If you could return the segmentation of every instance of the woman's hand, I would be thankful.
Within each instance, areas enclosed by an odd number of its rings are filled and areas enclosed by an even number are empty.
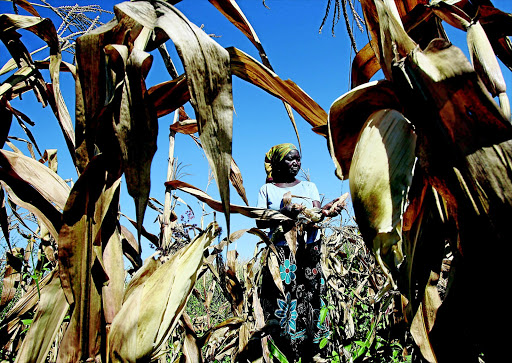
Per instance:
[[[301,211],[304,208],[300,205],[295,203],[290,203],[279,210],[281,211],[280,212],[285,215],[289,217],[289,218],[296,219],[298,215]]]
[[[344,195],[334,200],[327,204],[322,207],[322,214],[326,217],[334,217],[340,214],[343,209],[346,205],[346,200],[348,196],[348,193],[345,193]]]

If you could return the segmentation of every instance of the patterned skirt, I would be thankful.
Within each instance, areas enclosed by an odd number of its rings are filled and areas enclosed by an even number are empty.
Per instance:
[[[297,361],[302,357],[302,363],[310,362],[313,356],[319,353],[319,343],[323,338],[328,336],[330,330],[328,316],[320,322],[320,313],[326,299],[327,288],[321,265],[321,250],[320,241],[299,247],[294,257],[288,246],[277,246],[280,275],[283,284],[285,296],[277,287],[267,266],[264,270],[260,296],[266,323],[273,319],[279,323],[279,333],[272,334],[272,339],[277,347],[283,352],[290,362]]]

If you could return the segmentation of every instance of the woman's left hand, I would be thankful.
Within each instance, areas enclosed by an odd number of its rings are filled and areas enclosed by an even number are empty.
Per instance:
[[[325,217],[334,217],[340,214],[344,207],[346,206],[345,196],[343,196],[344,198],[341,197],[330,202],[322,207],[322,215],[323,213]]]

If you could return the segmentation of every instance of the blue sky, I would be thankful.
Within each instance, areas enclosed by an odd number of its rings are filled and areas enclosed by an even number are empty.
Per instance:
[[[351,49],[343,18],[335,26],[335,36],[331,34],[332,10],[321,34],[319,28],[325,13],[327,1],[297,0],[265,0],[270,10],[264,7],[261,0],[237,0],[240,6],[251,23],[264,47],[275,72],[283,79],[290,79],[296,83],[318,103],[327,113],[333,101],[350,89],[350,63],[355,53]],[[265,180],[263,164],[264,155],[272,145],[284,142],[296,142],[295,134],[281,101],[243,80],[233,77],[233,96],[235,111],[233,123],[233,155],[242,173],[250,205],[256,204],[258,190]],[[348,191],[348,181],[341,181],[335,177],[333,163],[327,150],[325,139],[311,131],[309,124],[295,113],[303,151],[303,165],[327,201],[335,198]],[[199,26],[203,25],[206,33],[215,35],[215,40],[225,47],[234,46],[259,59],[257,51],[245,36],[238,30],[206,0],[184,0],[176,6],[193,22]],[[59,148],[60,175],[65,178],[77,179],[67,154],[62,135],[50,110],[33,104],[32,96],[27,94],[21,104],[15,105],[28,114],[37,124],[32,130],[42,149]],[[175,155],[182,164],[185,175],[181,179],[204,190],[214,197],[219,198],[215,183],[208,185],[208,164],[203,154],[188,136],[177,134]],[[152,197],[163,202],[168,150],[168,128],[173,118],[169,115],[160,119],[158,149],[152,165]],[[157,52],[154,52],[154,63],[147,80],[148,87],[169,79]],[[247,235],[238,241],[237,248],[242,256],[251,256],[257,238]],[[69,75],[62,75],[63,89],[73,118],[74,107],[73,98],[74,90]],[[231,231],[254,226],[254,222],[246,217],[232,215]],[[159,227],[155,220],[157,214],[148,209],[144,223],[144,227],[157,235]],[[122,212],[134,218],[133,203],[124,188],[121,206]],[[452,41],[467,53],[464,32],[448,30]],[[200,214],[199,204],[192,196],[179,194],[196,212],[196,218],[191,222],[199,222]],[[361,32],[352,24],[359,48],[363,47],[368,41],[367,34]],[[512,3],[507,0],[492,1],[498,8],[512,13]],[[172,42],[167,43],[168,48],[178,69],[182,71],[180,61],[173,49]],[[92,4],[88,1],[80,0],[72,3],[65,1],[51,1],[54,6],[69,4]],[[0,1],[0,12],[10,12],[13,7],[10,3]],[[509,90],[512,85],[511,72],[502,67]],[[232,188],[232,204],[244,204]],[[3,47],[0,53],[0,63],[4,64],[9,55]],[[101,1],[103,9],[112,10],[114,2]],[[11,135],[25,137],[19,127],[13,127]],[[144,257],[152,252],[144,242]],[[224,217],[217,213],[217,220],[223,225]],[[22,32],[24,39],[31,39],[27,32]],[[187,111],[193,118],[193,111],[187,105]],[[105,15],[102,20],[109,20],[112,15]],[[211,214],[205,217],[207,222],[211,220]],[[25,151],[22,145],[15,144]],[[184,213],[184,208],[178,212]]]

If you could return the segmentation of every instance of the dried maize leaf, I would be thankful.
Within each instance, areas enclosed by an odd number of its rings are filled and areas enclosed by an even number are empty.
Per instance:
[[[393,80],[391,68],[395,59],[399,59],[405,56],[416,47],[415,43],[408,35],[405,31],[397,10],[395,4],[394,0],[376,0],[375,5],[377,12],[379,21],[380,37],[382,56],[380,59],[381,68],[386,76],[387,80]]]
[[[229,60],[229,53],[199,28],[190,22],[175,8],[163,1],[155,1],[154,5],[158,16],[155,28],[164,32],[174,43],[182,60],[186,75],[191,97],[190,101],[195,111],[202,145],[216,180],[229,233],[230,227],[229,207],[230,199],[229,177],[231,160],[233,110],[231,76]]]
[[[2,320],[0,324],[0,330],[3,334],[0,334],[0,344],[2,347],[6,345],[8,341],[14,337],[19,330],[21,322],[20,321],[25,315],[33,313],[39,301],[39,292],[51,281],[51,274],[48,274],[39,281],[39,286],[35,285],[31,286],[30,288],[16,303],[7,313]]]
[[[25,29],[32,32],[47,43],[50,51],[50,61],[49,65],[50,77],[52,81],[52,87],[50,88],[52,99],[50,103],[51,104],[63,132],[68,148],[74,160],[74,144],[75,136],[72,121],[68,110],[63,98],[60,88],[60,82],[59,78],[60,72],[60,65],[62,58],[60,51],[58,35],[54,26],[50,20],[34,16],[6,15],[4,14],[1,21],[4,26],[8,27],[9,31],[20,29]]]
[[[313,127],[317,127],[325,125],[327,121],[327,116],[325,111],[308,95],[294,83],[289,80],[283,81],[273,71],[242,51],[233,47],[227,48],[231,58],[231,68],[232,74],[261,88],[272,95],[286,102],[298,113]]]
[[[374,81],[357,87],[346,93],[333,102],[329,111],[329,119],[328,123],[329,135],[328,143],[330,152],[336,167],[336,175],[341,179],[346,179],[349,172],[353,153],[361,130],[370,115],[376,111],[385,108],[392,108],[401,111],[402,107],[399,99],[392,85],[389,81]]]
[[[157,85],[153,86],[148,89],[148,94],[150,101],[156,110],[157,117],[162,117],[176,110],[190,100],[190,94],[185,75],[182,75],[175,79],[161,83]],[[172,131],[188,134],[198,132],[197,121],[193,120],[188,120],[188,122],[173,123],[171,126]],[[182,124],[189,126],[191,123],[190,128],[181,128]],[[195,128],[191,127],[195,125]]]
[[[243,12],[238,5],[235,0],[209,0],[222,14],[246,36],[258,50],[262,63],[273,72],[273,69],[266,53],[256,33]],[[293,114],[291,106],[284,101],[285,108],[289,117],[297,137],[300,150],[300,140],[296,123]]]
[[[106,98],[112,95],[111,91],[108,87],[106,78],[107,74],[106,67],[105,47],[110,44],[130,44],[140,46],[141,41],[148,35],[146,26],[154,23],[155,16],[153,6],[147,2],[126,2],[114,6],[116,18],[78,38],[76,44],[77,73],[76,84],[76,121],[75,125],[76,135],[76,146],[77,166],[80,172],[84,170],[90,160],[96,155],[98,150],[102,152],[111,151],[117,153],[115,140],[111,137],[112,133],[111,112],[108,108],[110,100]],[[143,13],[144,18],[135,20],[131,17]],[[138,20],[145,21],[144,25],[139,24]],[[138,37],[144,30],[144,34],[140,38]]]
[[[188,119],[186,120],[180,121],[171,125],[170,128],[173,132],[175,132],[188,135],[193,134],[198,132],[198,130],[197,121],[192,119]]]
[[[441,299],[436,285],[440,276],[432,270],[425,290],[423,301],[421,302],[412,322],[410,331],[424,358],[429,362],[433,363],[437,362],[433,344],[430,342],[429,335],[434,325],[436,319],[437,311],[441,305]]]
[[[396,110],[386,109],[373,113],[369,118],[362,131],[355,149],[349,175],[349,180],[355,216],[366,244],[371,247],[380,266],[392,281],[391,275],[382,261],[386,257],[388,268],[396,268],[401,262],[402,258],[400,248],[402,237],[402,215],[404,211],[408,190],[411,184],[415,159],[416,136],[413,131],[412,126],[404,116]]]
[[[209,0],[209,2],[215,6],[223,15],[245,35],[253,44],[260,51],[260,55],[264,64],[265,62],[266,55],[264,52],[260,41],[256,33],[243,12],[238,5],[235,0]]]
[[[351,69],[351,87],[354,88],[370,81],[370,80],[377,72],[380,68],[380,65],[373,49],[372,48],[371,43],[368,43],[357,53],[352,62]]]
[[[158,236],[147,231],[143,225],[141,232],[142,236],[146,238],[149,241],[156,247],[160,247],[160,241]],[[121,213],[135,228],[137,227],[136,221]]]
[[[5,150],[0,150],[0,165],[11,173],[10,174],[15,175],[24,180],[32,186],[48,201],[55,204],[59,209],[63,210],[71,188],[65,182],[56,172],[37,161],[31,158],[12,152]]]
[[[125,286],[125,275],[123,255],[123,251],[120,232],[117,226],[117,213],[109,216],[110,220],[105,220],[106,225],[116,226],[115,230],[111,234],[107,241],[104,241],[104,248],[102,257],[104,270],[108,278],[108,282],[102,286],[102,298],[104,319],[108,329],[114,318],[120,309],[122,304]]]
[[[104,220],[111,221],[112,215],[118,212],[119,191],[121,179],[120,170],[115,170],[116,163],[112,163],[102,153],[91,161],[88,167],[76,182],[71,192],[62,216],[63,224],[58,237],[59,273],[62,285],[68,302],[73,305],[73,309],[70,322],[63,337],[59,350],[58,362],[94,359],[99,355],[103,334],[98,334],[102,329],[102,304],[101,291],[95,286],[101,286],[108,281],[103,260],[103,246],[110,239],[113,229],[104,226]]]
[[[19,247],[15,247],[15,249],[10,252],[6,252],[6,262],[3,268],[2,290],[0,302],[0,310],[4,311],[3,310],[11,301],[14,297],[17,289],[22,279],[23,267],[22,261],[20,260],[21,254],[20,256],[21,251]]]
[[[7,193],[10,201],[19,206],[26,209],[37,216],[39,222],[44,223],[46,227],[50,232],[54,238],[58,239],[58,233],[62,224],[62,215],[50,202],[28,183],[17,176],[10,175],[4,168],[0,168],[0,179],[3,187]]]
[[[507,119],[510,120],[510,106],[506,92],[506,84],[497,59],[487,36],[481,24],[477,21],[470,24],[467,30],[467,40],[470,56],[475,70],[493,97],[499,96],[502,111]]]
[[[14,0],[13,2],[15,6],[19,6],[28,12],[32,15],[37,17],[41,17],[39,14],[31,4],[26,0]]]
[[[143,264],[141,257],[141,247],[139,242],[127,228],[121,225],[121,232],[120,230],[121,235],[122,247],[123,253],[127,259],[131,262],[134,270],[138,270]]]
[[[69,309],[69,305],[66,300],[64,293],[61,287],[58,271],[53,270],[50,274],[49,281],[44,287],[40,289],[40,298],[34,318],[26,337],[24,339],[16,358],[16,362],[44,362],[61,328],[61,325]]]
[[[40,158],[40,162],[48,162],[48,166],[53,172],[57,173],[59,171],[58,170],[57,149],[46,149],[41,159]]]
[[[290,218],[276,211],[260,208],[230,204],[230,213],[239,213],[251,218],[264,219],[269,219],[281,221],[290,220]],[[165,183],[166,186],[183,191],[194,196],[198,199],[206,203],[208,206],[217,211],[222,212],[223,210],[221,202],[213,199],[207,194],[194,186],[178,180],[174,180]]]
[[[186,312],[183,312],[181,319],[185,331],[184,332],[183,347],[181,351],[184,357],[184,363],[198,363],[202,362],[202,358],[200,348],[197,343],[197,336],[194,330],[193,324],[190,320],[190,318]]]
[[[178,322],[190,294],[194,286],[198,272],[203,262],[203,256],[204,250],[216,236],[218,227],[216,223],[211,223],[205,232],[199,235],[186,247],[182,249],[157,269],[141,284],[134,289],[124,302],[122,308],[113,321],[109,341],[109,354],[111,361],[134,362],[140,360],[148,360],[155,355],[167,340],[170,334]]]
[[[152,160],[157,148],[158,120],[151,103],[146,95],[145,79],[151,67],[152,61],[151,55],[139,49],[134,49],[130,52],[127,47],[110,45],[104,48],[112,63],[113,73],[117,73],[113,78],[111,87],[119,90],[117,98],[115,95],[112,108],[118,108],[118,112],[113,112],[113,126],[120,148],[128,192],[135,202],[137,229],[140,238],[141,230],[146,207],[149,199],[150,187],[150,172]]]
[[[452,26],[460,30],[466,31],[466,30],[472,21],[471,17],[459,7],[454,5],[448,1],[440,0],[435,0],[431,2],[431,7],[436,15],[443,20]]]
[[[472,66],[460,49],[447,42],[438,39],[432,41],[424,51],[416,50],[411,53],[405,63],[407,73],[413,75],[414,83],[411,89],[404,89],[410,96],[417,95],[416,101],[420,106],[415,113],[415,126],[422,129],[426,126],[425,121],[418,122],[426,117],[435,117],[440,119],[440,126],[444,129],[443,133],[428,134],[439,140],[431,139],[432,146],[439,143],[452,145],[457,148],[462,155],[469,155],[481,147],[499,143],[509,138],[511,134],[510,122],[506,120],[497,105],[478,78]],[[444,141],[440,136],[446,137]]]

